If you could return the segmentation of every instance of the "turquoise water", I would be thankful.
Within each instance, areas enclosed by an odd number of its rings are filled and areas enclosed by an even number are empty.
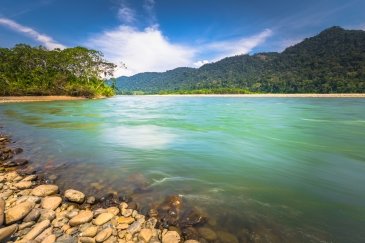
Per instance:
[[[23,155],[30,158],[34,167],[58,176],[57,182],[66,187],[71,187],[98,194],[109,192],[121,193],[130,196],[147,210],[162,201],[168,195],[182,195],[185,204],[195,208],[208,217],[208,226],[216,230],[223,229],[236,235],[240,241],[273,242],[365,242],[365,99],[309,98],[255,98],[122,96],[103,100],[38,103],[0,104],[0,124],[25,151]]]

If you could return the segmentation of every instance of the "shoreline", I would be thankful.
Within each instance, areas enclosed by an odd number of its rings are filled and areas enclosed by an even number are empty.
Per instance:
[[[227,97],[248,98],[365,98],[365,93],[353,93],[319,94],[315,94],[308,93],[304,94],[168,94],[158,95],[160,94],[152,95],[139,95],[142,96],[149,96],[154,97],[152,96],[171,97]]]
[[[200,243],[195,239],[186,240],[177,229],[168,229],[161,227],[157,210],[150,210],[147,215],[142,214],[135,203],[128,203],[123,200],[104,202],[93,196],[71,188],[63,188],[42,174],[33,170],[28,160],[18,156],[24,150],[9,145],[13,144],[9,136],[0,133],[0,242],[40,242],[44,243],[65,242],[124,242],[183,243]]]
[[[11,103],[30,102],[38,102],[57,101],[65,101],[84,100],[88,98],[83,97],[63,96],[0,96],[0,104],[3,103]]]

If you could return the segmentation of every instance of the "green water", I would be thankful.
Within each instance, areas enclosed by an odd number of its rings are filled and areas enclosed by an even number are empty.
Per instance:
[[[16,104],[0,104],[0,124],[25,151],[23,155],[30,158],[34,167],[59,176],[56,182],[66,187],[71,187],[98,194],[114,191],[129,195],[146,209],[161,202],[166,195],[183,195],[184,204],[194,206],[209,218],[209,227],[228,231],[236,235],[243,243],[247,238],[247,234],[254,235],[263,242],[365,242],[365,99],[307,98],[255,98],[167,97],[127,96],[103,100]],[[98,183],[103,189],[96,190],[92,183]],[[141,192],[140,187],[149,189]]]

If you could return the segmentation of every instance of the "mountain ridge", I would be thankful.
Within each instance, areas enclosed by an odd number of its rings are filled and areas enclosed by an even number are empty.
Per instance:
[[[117,77],[117,86],[121,93],[132,93],[136,91],[153,94],[158,93],[172,93],[187,92],[195,90],[216,90],[218,93],[225,90],[235,92],[288,93],[365,93],[365,31],[359,30],[346,30],[337,26],[335,26],[324,30],[317,35],[305,39],[301,42],[287,48],[282,52],[264,52],[251,55],[238,55],[224,58],[216,62],[206,64],[198,68],[181,67],[164,72],[150,72],[140,73],[130,77]]]

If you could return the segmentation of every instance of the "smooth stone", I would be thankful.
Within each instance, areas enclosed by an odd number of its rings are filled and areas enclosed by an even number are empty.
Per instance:
[[[47,228],[50,226],[50,222],[49,220],[45,220],[35,225],[23,239],[28,240],[32,240],[34,239],[40,234]]]
[[[152,230],[150,229],[142,229],[139,234],[138,238],[143,241],[145,242],[149,242],[152,237]]]
[[[117,227],[117,229],[123,230],[128,229],[129,225],[127,224],[118,224]]]
[[[55,210],[62,202],[62,198],[58,196],[50,196],[42,199],[41,206],[42,208],[47,209]]]
[[[52,243],[56,242],[56,236],[53,234],[52,234],[48,236],[40,243]]]
[[[29,222],[26,222],[19,225],[19,230],[21,230],[27,228],[28,228],[34,225],[36,223],[33,221]]]
[[[103,213],[99,215],[98,214],[97,218],[94,219],[94,224],[100,226],[98,225],[102,225],[104,224],[110,220],[114,217],[114,214],[110,213]]]
[[[48,228],[44,230],[41,234],[38,235],[35,239],[36,242],[41,242],[50,235],[52,235],[53,227],[48,227]]]
[[[116,214],[117,216],[120,211],[117,207],[110,207],[106,209],[107,211],[107,212],[111,213],[116,216]]]
[[[112,234],[113,230],[111,228],[107,228],[101,231],[96,235],[95,240],[97,242],[102,242],[108,239]]]
[[[93,217],[93,212],[88,210],[84,210],[86,211],[80,211],[80,213],[74,217],[69,221],[70,226],[76,226],[82,224],[87,223],[91,221]]]
[[[13,185],[17,188],[20,189],[27,189],[31,187],[32,186],[32,182],[30,181],[21,181]]]
[[[93,196],[89,196],[88,198],[87,196],[86,203],[90,204],[94,204],[96,200],[97,199]]]
[[[95,239],[90,237],[79,237],[79,241],[82,243],[95,243]]]
[[[93,237],[97,234],[98,228],[97,226],[91,226],[87,228],[83,231],[82,232],[80,235],[80,236],[85,237]]]
[[[13,234],[18,230],[18,225],[16,224],[12,224],[14,225],[11,225],[7,227],[1,228],[0,231],[0,242],[6,242],[2,240],[4,240]]]
[[[54,211],[50,209],[39,209],[40,211],[40,215],[41,213],[39,220],[40,221],[47,220],[47,219],[51,221],[55,219],[56,218],[56,214],[55,211]]]
[[[48,185],[40,185],[33,189],[31,193],[32,195],[41,197],[50,196],[50,195],[58,193],[59,188],[58,187],[57,185],[50,185],[46,184]]]
[[[69,235],[74,235],[78,230],[78,228],[76,227],[71,227],[73,228],[69,228],[68,231],[67,229],[65,233]]]
[[[184,243],[201,243],[199,241],[195,240],[188,240],[184,241]]]
[[[203,228],[199,228],[198,231],[201,236],[207,240],[212,241],[216,240],[217,238],[217,234],[211,229],[207,227],[201,227]]]
[[[119,217],[118,219],[118,223],[121,224],[132,224],[135,220],[134,218],[130,217]]]
[[[34,208],[35,204],[36,203],[26,201],[26,202],[21,203],[7,210],[7,211],[5,214],[5,223],[8,225],[22,219]]]
[[[166,233],[162,235],[162,243],[179,243],[180,241],[180,235],[175,231],[170,231],[166,232]]]
[[[83,203],[85,199],[85,197],[84,193],[81,192],[73,189],[70,189],[66,190],[64,194],[65,198],[72,202],[81,203]]]
[[[70,219],[74,217],[78,214],[79,214],[79,210],[75,209],[72,210],[65,215],[66,217]]]
[[[144,220],[138,220],[136,221],[132,224],[131,224],[127,230],[127,231],[133,235],[135,233],[141,230],[142,225],[144,222]]]
[[[28,222],[37,221],[39,218],[41,214],[40,210],[37,208],[33,208],[35,209],[32,209],[30,213],[23,219],[23,222]]]
[[[8,181],[12,181],[20,175],[15,171],[11,171],[13,172],[10,172],[5,175],[5,179]]]
[[[0,226],[2,226],[4,222],[5,208],[5,202],[3,198],[0,198]]]
[[[17,201],[18,204],[26,201],[37,203],[39,203],[41,200],[41,198],[36,196],[24,196],[20,197]]]
[[[236,236],[228,232],[222,231],[217,231],[218,239],[223,243],[239,243],[239,241]]]
[[[22,181],[33,181],[37,179],[39,177],[36,175],[28,175],[30,176],[26,176]]]
[[[69,235],[65,234],[61,235],[59,238],[58,237],[56,242],[59,243],[77,243],[77,239]]]

